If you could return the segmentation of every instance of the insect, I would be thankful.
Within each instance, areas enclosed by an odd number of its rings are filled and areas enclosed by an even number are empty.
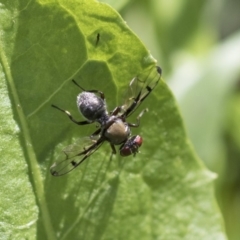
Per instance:
[[[97,46],[99,42],[100,38],[100,33],[97,33],[96,42],[95,46],[96,45]]]
[[[107,141],[110,145],[112,150],[112,154],[116,154],[116,145],[120,145],[119,151],[121,156],[137,155],[138,149],[142,144],[143,138],[139,135],[131,136],[131,127],[138,127],[140,124],[140,119],[147,110],[146,108],[136,117],[136,123],[130,123],[126,121],[127,119],[139,106],[148,96],[156,86],[160,80],[162,71],[160,67],[152,67],[143,73],[133,78],[130,82],[125,100],[122,105],[118,106],[109,113],[107,110],[104,93],[98,90],[84,90],[77,82],[73,80],[73,83],[79,87],[82,91],[77,97],[77,105],[79,110],[86,120],[82,121],[77,121],[72,117],[71,113],[54,105],[51,106],[66,114],[73,123],[80,125],[84,125],[91,124],[95,122],[99,123],[99,127],[91,136],[82,138],[75,143],[63,149],[63,152],[59,159],[51,166],[50,171],[53,176],[61,176],[73,170],[89,157],[92,154],[100,148],[103,142]]]

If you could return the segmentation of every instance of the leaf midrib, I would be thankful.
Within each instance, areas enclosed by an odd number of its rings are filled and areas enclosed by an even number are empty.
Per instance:
[[[26,150],[26,160],[29,167],[29,172],[30,176],[33,180],[33,187],[36,197],[43,219],[43,224],[45,228],[47,237],[49,239],[55,240],[56,239],[53,227],[51,221],[49,212],[47,207],[44,190],[42,176],[39,168],[38,163],[34,150],[32,146],[32,140],[28,129],[28,125],[26,119],[22,110],[19,98],[16,89],[12,76],[9,65],[7,57],[3,49],[1,39],[0,42],[0,62],[2,63],[3,69],[11,91],[12,97],[12,106],[14,106],[18,115],[20,128],[23,136],[24,147]]]

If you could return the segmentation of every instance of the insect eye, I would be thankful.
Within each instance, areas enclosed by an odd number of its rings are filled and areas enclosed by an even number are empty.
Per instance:
[[[120,149],[120,155],[123,156],[128,156],[132,154],[132,153],[131,149],[127,146],[124,146],[124,147]]]
[[[143,140],[141,136],[137,135],[136,137],[135,135],[134,142],[134,143],[138,145],[139,148],[142,144]]]

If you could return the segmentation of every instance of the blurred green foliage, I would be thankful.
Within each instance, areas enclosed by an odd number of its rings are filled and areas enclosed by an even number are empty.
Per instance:
[[[239,13],[240,1],[236,0],[226,0],[210,1],[198,0],[194,1],[186,0],[179,1],[159,0],[146,1],[136,0],[123,4],[119,10],[128,25],[132,28],[158,60],[164,71],[164,79],[168,82],[176,97],[182,113],[187,131],[197,153],[205,163],[209,169],[217,173],[219,177],[216,181],[216,195],[225,220],[226,230],[230,240],[240,239],[240,231],[239,227],[240,221],[240,87],[240,17]]]

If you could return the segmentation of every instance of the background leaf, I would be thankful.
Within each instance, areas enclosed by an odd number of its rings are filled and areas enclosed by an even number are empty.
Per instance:
[[[20,220],[32,224],[27,235],[21,234],[33,239],[37,227],[37,239],[153,239],[157,238],[170,239],[192,239],[196,236],[200,239],[226,239],[222,227],[222,220],[213,197],[213,181],[215,175],[206,169],[194,153],[186,135],[174,98],[163,80],[141,106],[141,110],[148,107],[150,111],[143,116],[140,129],[134,129],[133,133],[140,133],[145,141],[139,154],[134,158],[121,158],[116,155],[110,163],[110,148],[107,143],[87,161],[70,174],[59,178],[52,177],[49,172],[49,168],[63,147],[73,142],[80,137],[88,135],[95,130],[95,126],[82,127],[72,124],[66,116],[50,107],[52,103],[70,111],[76,118],[79,116],[75,105],[76,97],[80,90],[70,82],[73,78],[87,89],[92,88],[100,89],[105,93],[109,110],[121,103],[123,95],[131,79],[150,65],[154,65],[155,61],[140,41],[129,29],[125,23],[116,12],[106,5],[93,1],[61,1],[57,3],[49,1],[22,1],[14,5],[3,2],[3,10],[11,9],[7,22],[12,35],[3,28],[4,35],[0,38],[1,48],[1,64],[8,83],[13,115],[3,115],[12,121],[15,119],[21,131],[18,137],[22,147],[17,149],[17,154],[26,157],[20,162],[23,166],[28,165],[28,171],[19,169],[28,187],[29,195],[22,185],[19,194],[28,198],[29,206],[22,205],[21,209],[30,215]],[[13,156],[6,156],[7,166]],[[134,122],[138,112],[128,120]],[[38,221],[35,225],[37,209],[39,209]],[[16,209],[12,209],[11,215],[16,215]],[[9,180],[3,176],[3,183]],[[101,36],[97,44],[97,34]],[[3,139],[5,146],[9,141]],[[16,161],[20,163],[19,156]],[[8,192],[3,192],[9,197]],[[13,234],[17,240],[17,235]]]

